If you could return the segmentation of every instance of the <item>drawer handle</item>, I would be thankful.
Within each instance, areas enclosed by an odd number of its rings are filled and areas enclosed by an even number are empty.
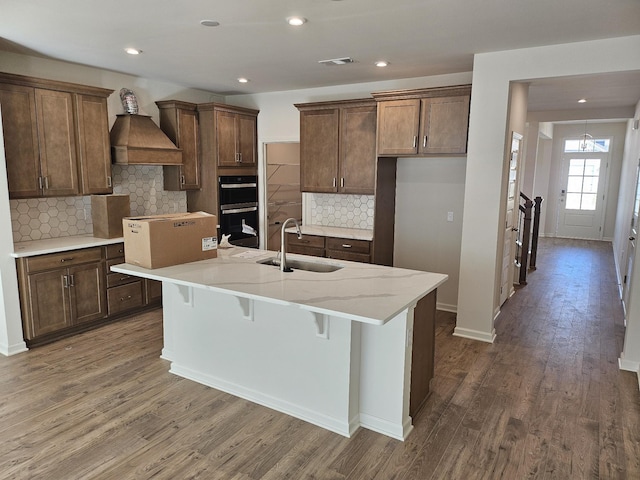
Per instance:
[[[64,258],[60,260],[61,263],[68,262],[74,260],[74,257],[70,257],[68,258]]]
[[[121,302],[126,301],[131,299],[132,297],[133,296],[129,295],[126,297],[121,297],[120,300]]]
[[[125,276],[120,277],[119,281],[120,280],[121,281],[126,280],[132,277],[127,275]]]
[[[348,244],[342,244],[342,247],[345,248],[352,248],[352,245]]]

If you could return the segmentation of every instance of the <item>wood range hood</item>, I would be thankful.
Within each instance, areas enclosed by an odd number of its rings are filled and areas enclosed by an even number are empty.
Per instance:
[[[150,116],[134,114],[119,114],[110,132],[110,139],[113,163],[128,165],[182,165],[182,152],[153,121]]]

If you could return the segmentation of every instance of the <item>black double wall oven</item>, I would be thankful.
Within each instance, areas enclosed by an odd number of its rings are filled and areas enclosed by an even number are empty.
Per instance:
[[[219,176],[220,234],[230,235],[229,242],[234,245],[257,248],[259,244],[258,227],[258,197],[257,176]]]

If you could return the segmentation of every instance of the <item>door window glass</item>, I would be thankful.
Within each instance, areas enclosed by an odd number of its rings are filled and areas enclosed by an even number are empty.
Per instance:
[[[569,172],[567,185],[566,204],[566,209],[579,210],[595,210],[597,203],[597,194],[600,170],[600,159],[578,159],[572,158],[569,162]]]

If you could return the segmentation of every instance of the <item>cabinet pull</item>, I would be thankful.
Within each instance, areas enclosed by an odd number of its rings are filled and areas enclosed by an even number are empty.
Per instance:
[[[342,247],[345,248],[352,248],[352,245],[348,244],[342,244]]]
[[[40,176],[38,178],[38,186],[41,191],[43,188],[43,178],[44,177]]]
[[[111,176],[107,176],[107,185],[108,187],[112,187],[113,186],[112,182],[112,178]]]
[[[239,162],[242,163],[242,153],[240,153],[238,154],[239,158]]]
[[[67,275],[63,275],[63,286],[64,288],[68,288],[69,286],[68,276]]]
[[[49,189],[49,185],[48,176],[45,176],[44,179],[44,188],[48,190]]]
[[[76,286],[75,285],[75,281],[74,276],[73,274],[69,276],[70,278],[69,286],[72,287]]]
[[[423,141],[423,148],[426,148],[427,144],[427,137],[425,134]]]
[[[123,276],[118,279],[121,281],[126,280],[132,277],[127,275],[125,276]]]
[[[341,177],[341,188],[344,188],[345,184],[344,177]]]
[[[417,146],[417,136],[414,136],[413,139],[413,148],[416,148]]]
[[[332,186],[335,188],[337,186],[337,182],[336,177],[333,178],[333,182]]]
[[[184,175],[180,175],[180,181],[181,185],[185,185],[185,177]]]
[[[132,297],[133,296],[129,295],[126,297],[121,297],[120,300],[121,302],[126,301],[131,299]]]
[[[74,260],[74,257],[69,257],[67,258],[63,258],[59,261],[62,263],[68,262]]]

